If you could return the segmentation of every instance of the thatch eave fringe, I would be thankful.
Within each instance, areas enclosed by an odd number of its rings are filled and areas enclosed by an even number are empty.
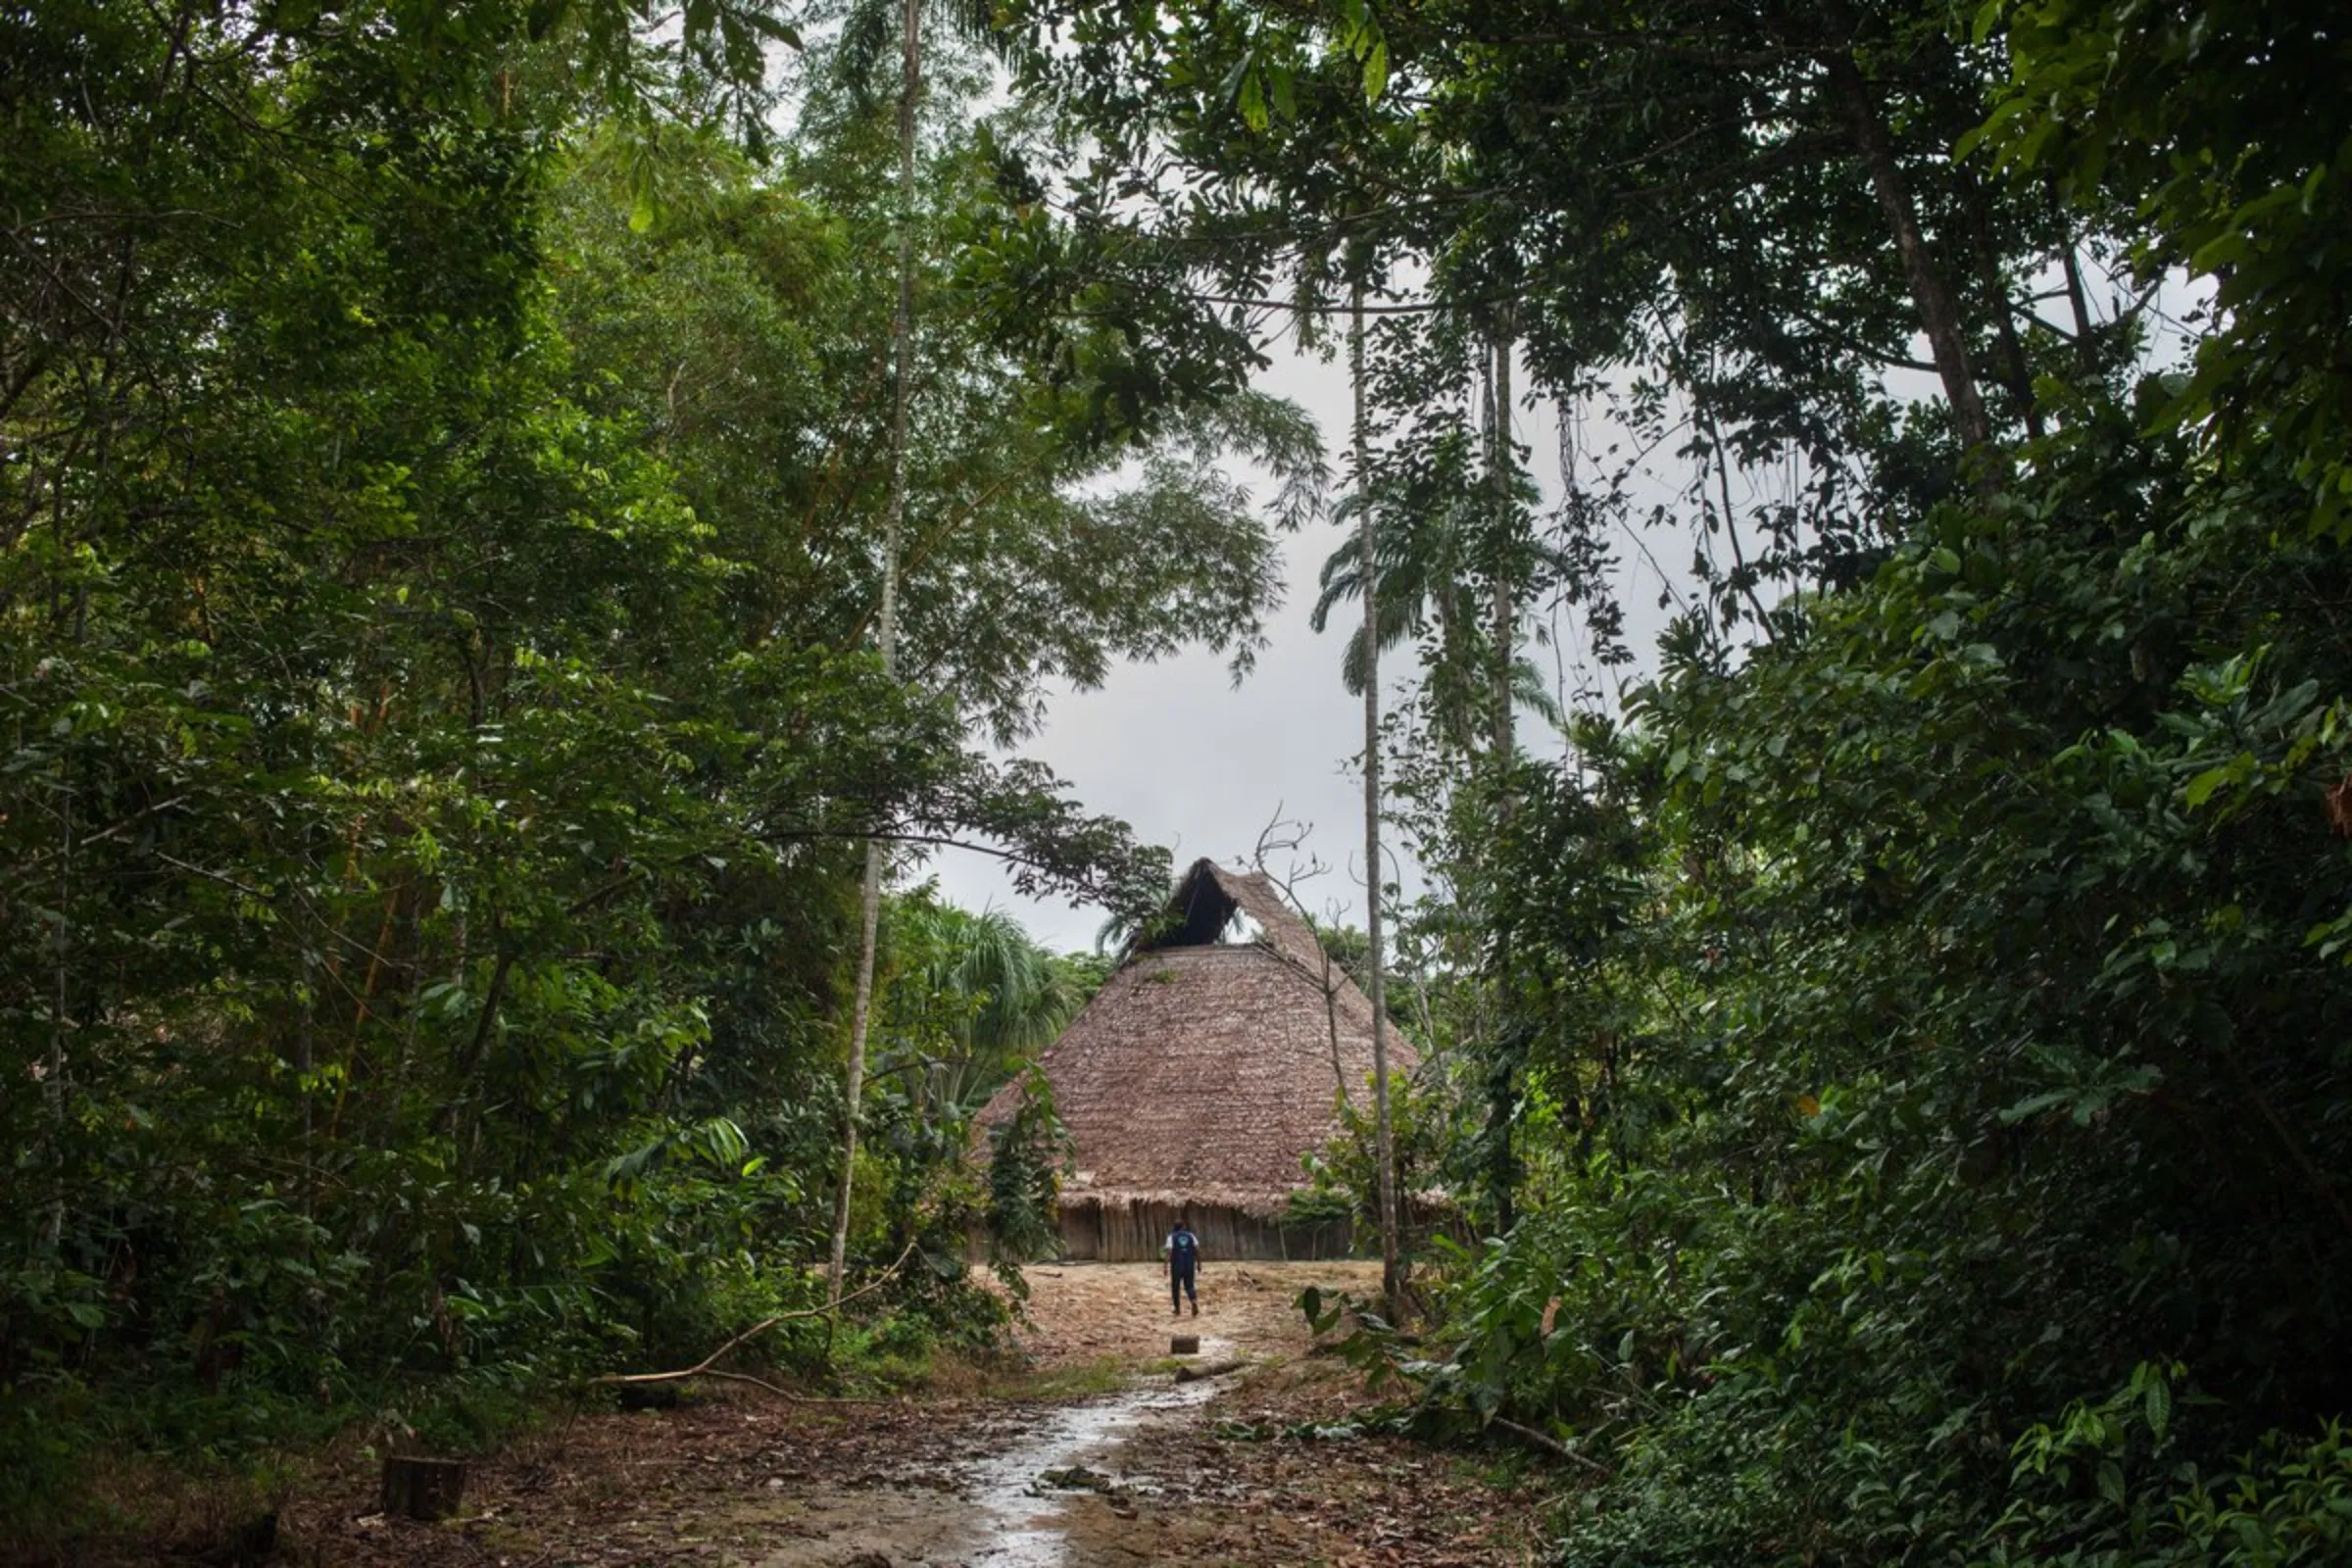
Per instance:
[[[1307,1190],[1245,1191],[1212,1187],[1155,1190],[1109,1190],[1065,1186],[1056,1198],[1062,1209],[1129,1212],[1149,1208],[1163,1208],[1177,1211],[1225,1209],[1256,1221],[1276,1224],[1288,1218],[1293,1192]]]

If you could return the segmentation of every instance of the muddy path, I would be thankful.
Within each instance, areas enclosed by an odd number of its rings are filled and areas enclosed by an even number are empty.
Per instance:
[[[1009,1386],[875,1403],[794,1403],[721,1384],[676,1410],[582,1416],[477,1465],[460,1518],[431,1526],[376,1517],[362,1468],[290,1510],[287,1534],[297,1562],[516,1568],[678,1563],[753,1568],[1120,1568],[1141,1564],[1351,1565],[1449,1568],[1530,1561],[1534,1498],[1463,1460],[1347,1425],[1363,1393],[1333,1357],[1315,1355],[1293,1298],[1308,1284],[1366,1293],[1377,1288],[1377,1264],[1231,1264],[1204,1271],[1200,1316],[1172,1323],[1157,1269],[1149,1265],[1070,1265],[1031,1271],[1030,1326],[1020,1336],[1031,1370]],[[1169,1374],[1171,1331],[1200,1335],[1199,1364],[1244,1359],[1244,1371],[1178,1386]]]

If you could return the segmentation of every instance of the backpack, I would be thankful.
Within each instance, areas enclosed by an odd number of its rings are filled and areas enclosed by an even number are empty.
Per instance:
[[[1188,1228],[1180,1227],[1170,1234],[1170,1254],[1173,1265],[1180,1269],[1192,1267],[1197,1257],[1198,1240]]]

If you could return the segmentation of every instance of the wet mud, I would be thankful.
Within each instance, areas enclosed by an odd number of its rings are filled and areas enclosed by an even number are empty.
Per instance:
[[[1025,1346],[1035,1377],[1009,1392],[865,1403],[794,1402],[720,1385],[679,1410],[585,1416],[480,1466],[460,1519],[428,1526],[371,1516],[363,1475],[291,1518],[305,1561],[368,1568],[601,1568],[617,1564],[696,1563],[747,1568],[1124,1568],[1146,1564],[1247,1565],[1250,1568],[1456,1568],[1529,1561],[1536,1494],[1502,1479],[1493,1459],[1474,1463],[1348,1425],[1364,1394],[1336,1358],[1316,1355],[1293,1299],[1304,1287],[1376,1289],[1377,1264],[1248,1264],[1204,1276],[1201,1317],[1171,1322],[1156,1268],[1140,1264],[1033,1270]],[[1244,1370],[1180,1386],[1169,1369],[1236,1360]],[[1170,1332],[1200,1334],[1197,1357],[1170,1358]],[[1074,1383],[1109,1391],[1056,1398],[1039,1391]]]
[[[755,1559],[759,1568],[877,1568],[883,1564],[924,1564],[939,1568],[1078,1568],[1151,1560],[1147,1528],[1136,1522],[1133,1541],[1101,1540],[1129,1533],[1120,1525],[1138,1521],[1141,1503],[1165,1493],[1160,1478],[1129,1468],[1124,1456],[1131,1437],[1146,1424],[1188,1415],[1218,1395],[1213,1382],[1154,1387],[977,1424],[967,1433],[974,1451],[968,1459],[908,1467],[872,1491],[815,1488],[794,1500],[792,1515],[772,1522],[800,1538]],[[1074,1532],[1072,1515],[1106,1513],[1114,1525]]]

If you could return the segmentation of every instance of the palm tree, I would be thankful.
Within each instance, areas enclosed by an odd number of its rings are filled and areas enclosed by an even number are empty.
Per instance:
[[[1352,425],[1359,589],[1364,611],[1362,691],[1365,740],[1362,760],[1364,798],[1366,931],[1374,1062],[1373,1091],[1377,1160],[1378,1210],[1383,1255],[1383,1302],[1388,1321],[1397,1323],[1404,1281],[1400,1256],[1382,965],[1380,724],[1378,673],[1380,582],[1369,492],[1369,444],[1364,359],[1365,333],[1362,282],[1355,283],[1348,353],[1353,399]]]
[[[1517,656],[1518,597],[1533,569],[1563,564],[1527,536],[1521,520],[1533,493],[1513,459],[1509,426],[1511,348],[1498,333],[1483,351],[1487,413],[1479,428],[1455,427],[1438,438],[1415,470],[1386,484],[1372,508],[1372,557],[1378,579],[1377,652],[1386,652],[1435,630],[1439,649],[1427,679],[1435,710],[1449,719],[1446,738],[1466,749],[1482,739],[1495,758],[1507,760],[1515,748],[1512,714],[1525,706],[1557,722],[1542,671]],[[1356,540],[1337,546],[1322,564],[1311,625],[1320,633],[1343,603],[1362,597],[1364,549]],[[1342,675],[1347,690],[1359,695],[1375,660],[1366,640],[1370,625],[1350,630],[1343,653]],[[1473,584],[1483,571],[1491,590],[1483,625]]]
[[[997,907],[974,912],[912,896],[894,902],[890,919],[893,949],[919,956],[898,983],[947,1015],[950,1034],[946,1050],[896,1064],[900,1072],[918,1068],[916,1098],[939,1116],[957,1119],[976,1110],[996,1089],[1053,1041],[1089,994],[1074,969],[1036,944],[1010,915]]]

